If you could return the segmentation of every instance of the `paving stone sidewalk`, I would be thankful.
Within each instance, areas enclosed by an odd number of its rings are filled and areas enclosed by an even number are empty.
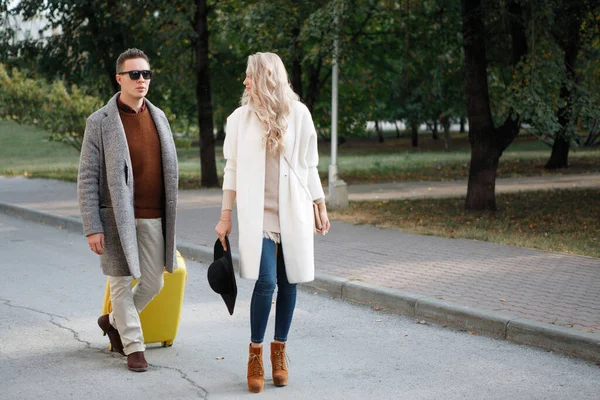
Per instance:
[[[334,222],[329,235],[316,237],[315,249],[318,270],[333,276],[432,297],[453,303],[556,325],[600,336],[600,259],[596,258],[553,253],[476,241],[415,235],[392,230]],[[75,183],[0,177],[0,202],[11,203],[56,214],[79,217]],[[214,227],[219,215],[221,191],[217,189],[180,192],[177,233],[179,241],[212,246],[215,240]],[[565,177],[571,186],[582,187],[589,179],[600,180],[600,174]],[[525,178],[510,183],[519,190],[533,186]],[[232,235],[233,244],[238,242],[235,229]],[[371,193],[378,193],[377,186],[371,186]],[[410,188],[405,185],[400,191],[410,192]],[[548,179],[545,184],[557,186]]]

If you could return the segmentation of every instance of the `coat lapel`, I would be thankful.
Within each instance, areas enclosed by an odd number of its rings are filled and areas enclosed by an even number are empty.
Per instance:
[[[103,121],[103,139],[105,151],[105,158],[107,166],[107,173],[116,172],[112,177],[114,184],[121,183],[125,184],[125,179],[124,168],[126,164],[131,171],[131,159],[123,125],[119,113],[117,103],[117,94],[107,103],[106,110],[107,117]],[[119,171],[117,166],[121,166],[123,171]],[[111,184],[111,177],[109,176],[109,184]],[[131,178],[126,181],[131,182]]]

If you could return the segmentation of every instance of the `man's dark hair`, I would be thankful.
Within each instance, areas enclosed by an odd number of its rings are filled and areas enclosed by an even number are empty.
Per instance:
[[[116,65],[116,73],[123,72],[122,69],[124,64],[126,60],[133,59],[141,58],[145,60],[149,63],[149,59],[148,58],[143,51],[136,48],[130,48],[120,54],[117,60]]]

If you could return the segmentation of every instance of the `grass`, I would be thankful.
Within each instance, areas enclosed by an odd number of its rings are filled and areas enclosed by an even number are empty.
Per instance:
[[[496,195],[499,212],[493,213],[464,212],[464,199],[439,199],[372,201],[351,202],[348,210],[330,210],[330,218],[357,224],[367,224],[386,228],[399,229],[414,233],[447,237],[473,239],[515,246],[533,248],[550,251],[600,257],[600,208],[597,203],[600,198],[600,189],[588,189],[584,190],[555,190],[549,195],[548,191],[523,192]]]
[[[350,184],[403,181],[445,181],[467,179],[470,159],[470,149],[467,136],[463,134],[453,139],[454,150],[448,152],[443,150],[442,140],[434,141],[429,138],[421,138],[422,147],[435,150],[412,149],[407,139],[387,139],[384,145],[377,144],[374,139],[349,141],[340,148],[337,163],[341,178]],[[534,138],[526,137],[517,139],[504,153],[499,163],[498,177],[538,176],[561,174],[577,174],[595,172],[600,172],[600,148],[572,150],[570,154],[570,168],[548,172],[544,167],[549,158],[552,149]],[[180,187],[185,188],[198,188],[200,171],[198,149],[178,150],[180,165]],[[319,170],[323,184],[327,183],[329,166],[331,162],[330,149],[327,143],[320,143],[320,153]],[[223,159],[221,146],[217,146],[217,169],[221,174],[225,163]]]
[[[435,141],[425,134],[420,137],[420,148],[412,149],[408,138],[387,138],[385,144],[378,144],[374,138],[350,138],[339,148],[338,166],[341,178],[350,184],[380,182],[433,180],[439,181],[467,179],[470,156],[470,149],[466,135],[453,134],[451,151],[444,151],[442,139]],[[60,143],[48,142],[44,131],[30,126],[19,125],[11,121],[0,121],[0,174],[50,178],[75,181],[79,156],[76,150]],[[568,169],[551,172],[542,168],[550,156],[550,148],[537,140],[527,137],[521,137],[510,146],[501,158],[498,173],[499,177],[548,175],[557,173],[568,174],[594,172],[600,171],[600,148],[571,151],[570,156],[571,165]],[[178,152],[180,165],[180,185],[182,189],[196,188],[200,186],[200,164],[198,148],[179,148]],[[320,143],[320,158],[319,169],[324,185],[327,181],[330,160],[330,150],[327,143]],[[222,147],[217,145],[216,152],[218,174],[222,174],[224,163],[222,156]]]
[[[468,178],[470,158],[470,148],[466,134],[455,135],[452,151],[445,151],[441,148],[442,140],[433,141],[429,136],[420,138],[422,148],[418,149],[411,148],[407,139],[387,139],[385,145],[377,145],[373,140],[351,145],[347,148],[341,148],[337,163],[341,178],[348,183],[357,183],[405,181],[444,181],[464,179]],[[570,155],[570,168],[550,172],[543,167],[550,157],[551,148],[534,138],[528,137],[520,137],[506,150],[500,160],[497,177],[537,176],[557,174],[576,174],[600,171],[600,148],[571,150]],[[330,159],[326,146],[321,146],[320,171],[323,178],[327,178],[327,171]]]
[[[0,121],[0,175],[23,175],[33,177],[42,177],[73,181],[76,180],[77,168],[79,160],[79,151],[62,143],[48,141],[46,132],[33,126],[19,125],[10,121]]]

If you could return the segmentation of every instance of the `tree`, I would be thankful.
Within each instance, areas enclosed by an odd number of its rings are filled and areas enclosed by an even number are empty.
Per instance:
[[[593,121],[600,116],[600,111],[597,106],[599,85],[595,76],[599,67],[597,41],[599,24],[595,15],[599,9],[597,3],[586,0],[550,0],[529,8],[526,14],[528,42],[531,43],[527,57],[523,59],[521,67],[512,72],[513,76],[512,82],[501,82],[501,71],[491,76],[492,85],[497,89],[491,95],[504,110],[512,108],[521,118],[523,123],[528,125],[527,131],[537,136],[542,141],[553,148],[551,156],[546,168],[551,169],[567,167],[569,150],[579,146],[581,127],[590,127]]]
[[[37,68],[50,78],[59,76],[67,82],[82,83],[92,92],[100,91],[105,97],[120,90],[115,79],[115,63],[118,55],[128,47],[137,47],[143,49],[150,59],[156,73],[153,82],[152,98],[164,99],[164,106],[158,101],[165,111],[170,121],[177,126],[183,121],[197,117],[200,134],[200,149],[202,169],[202,186],[218,186],[215,160],[210,85],[208,20],[209,8],[206,1],[194,0],[149,0],[142,5],[137,1],[95,0],[86,0],[78,2],[55,0],[22,0],[12,12],[29,19],[42,12],[50,26],[62,32],[51,37],[45,42],[37,43],[38,53],[34,57],[37,61]],[[196,80],[195,94],[185,82],[190,80]],[[189,106],[196,98],[196,110]],[[191,19],[189,10],[195,10]]]
[[[594,25],[598,24],[595,11],[600,10],[596,2],[591,2],[587,0],[565,0],[558,5],[556,12],[557,20],[553,27],[552,35],[563,55],[563,62],[564,78],[560,90],[559,108],[557,112],[557,118],[560,129],[555,133],[551,156],[545,167],[548,169],[567,168],[569,152],[573,142],[578,143],[579,135],[575,125],[578,118],[586,115],[578,115],[578,102],[586,99],[587,95],[580,85],[582,80],[577,72],[578,59],[585,42],[598,37],[597,32],[589,34],[589,30],[594,32]]]
[[[196,6],[194,16],[194,23],[195,31],[197,36],[195,41],[196,71],[196,92],[198,112],[198,123],[200,134],[201,180],[201,185],[207,187],[218,186],[219,184],[216,167],[213,126],[213,121],[211,97],[210,82],[209,47],[209,35],[207,18],[209,11],[206,0],[196,0]]]
[[[366,97],[374,108],[367,118],[391,121],[404,120],[410,129],[412,146],[417,147],[419,142],[419,125],[424,121],[432,121],[433,126],[444,116],[448,119],[461,114],[464,102],[464,84],[462,42],[460,38],[460,6],[454,2],[436,1],[412,1],[406,0],[401,3],[393,2],[381,2],[357,47],[362,54],[353,53],[352,63],[344,69],[345,76],[351,68],[354,74],[351,80],[357,93],[353,97],[357,98]],[[362,83],[362,79],[367,79],[362,88],[355,83]],[[357,106],[353,113],[360,112]]]
[[[498,164],[503,152],[519,133],[520,117],[510,112],[500,127],[495,126],[491,111],[488,84],[488,77],[483,9],[481,0],[461,0],[464,44],[467,109],[470,127],[469,136],[472,151],[465,208],[469,210],[496,210],[495,191],[495,183]],[[527,53],[527,42],[524,28],[522,8],[518,0],[508,0],[506,12],[509,20],[509,29],[511,37],[512,58],[511,63],[515,68]]]
[[[148,13],[140,15],[138,6],[135,2],[87,0],[77,2],[54,0],[21,0],[12,12],[21,15],[27,20],[41,14],[48,22],[48,27],[61,32],[49,37],[46,42],[37,43],[40,49],[39,67],[47,76],[60,75],[70,82],[78,83],[87,82],[88,84],[97,82],[92,76],[103,76],[106,80],[97,88],[106,94],[118,92],[119,88],[115,78],[115,63],[119,53],[127,48],[136,46],[142,48],[146,38],[152,36],[144,28],[144,23]]]
[[[74,85],[67,88],[62,80],[49,83],[44,79],[25,76],[16,67],[9,72],[0,64],[0,113],[0,118],[13,119],[22,124],[35,125],[50,132],[50,140],[60,141],[80,150],[87,117],[101,106],[101,100],[96,97],[87,95]]]
[[[556,35],[556,39],[564,53],[564,66],[566,73],[566,78],[560,88],[560,95],[561,105],[558,111],[558,122],[560,126],[560,130],[555,136],[551,156],[545,167],[546,169],[568,168],[568,158],[569,150],[571,145],[570,140],[569,129],[572,124],[574,114],[573,99],[573,87],[576,81],[576,63],[578,54],[580,50],[580,32],[583,15],[585,11],[583,5],[580,1],[568,0],[559,14],[563,19],[568,18],[565,24],[561,24],[563,28]]]

